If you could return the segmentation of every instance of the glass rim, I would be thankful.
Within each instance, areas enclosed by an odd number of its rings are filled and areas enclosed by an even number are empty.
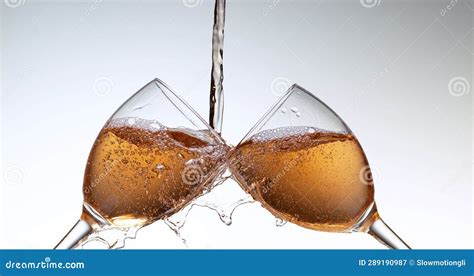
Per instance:
[[[225,144],[225,140],[222,137],[215,129],[210,126],[208,122],[201,117],[197,111],[196,111],[180,96],[175,91],[159,78],[156,77],[146,85],[153,83],[159,87],[157,88],[160,88],[158,84],[159,84],[165,87],[168,91],[164,91],[161,89],[165,96],[182,114],[184,116],[194,124],[194,121],[185,114],[184,113],[178,105],[177,107],[175,100],[169,97],[168,92],[170,93],[188,109],[197,119],[201,121],[204,125],[211,133],[216,138],[221,142]]]
[[[288,99],[291,96],[298,90],[310,96],[316,100],[320,103],[331,112],[335,115],[340,122],[347,131],[348,133],[353,134],[352,130],[348,126],[336,112],[331,108],[327,104],[312,93],[301,86],[295,83],[289,87],[283,95],[279,97],[277,101],[271,106],[253,126],[240,141],[237,145],[241,144],[247,140],[252,136],[259,132],[257,132],[262,126],[266,124],[269,119],[273,116]]]
[[[129,100],[133,98],[139,93],[146,87],[153,84],[157,88],[176,109],[178,111],[188,120],[195,126],[200,127],[197,123],[195,119],[189,116],[183,111],[183,107],[189,110],[193,116],[195,116],[202,125],[204,127],[210,132],[213,137],[217,139],[221,143],[226,144],[226,142],[218,132],[210,126],[208,122],[201,117],[185,100],[168,85],[163,81],[156,77],[150,81],[143,86],[128,98],[125,102],[121,104],[107,121],[106,124],[115,116],[117,112],[121,110],[123,106],[127,104]],[[182,105],[181,107],[178,105]]]

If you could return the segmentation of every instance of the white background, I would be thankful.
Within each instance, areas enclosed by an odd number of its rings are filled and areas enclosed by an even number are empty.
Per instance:
[[[363,1],[247,1],[228,0],[224,59],[225,81],[225,108],[224,137],[235,145],[289,84],[298,83],[322,99],[340,115],[358,136],[374,171],[377,205],[386,222],[414,248],[473,248],[472,160],[473,28],[473,1],[461,0],[450,6],[450,1],[369,1],[365,6]],[[0,204],[0,248],[52,248],[79,217],[82,203],[82,178],[89,150],[100,128],[113,111],[134,92],[156,76],[162,79],[185,98],[203,117],[207,118],[213,7],[212,1],[60,1],[6,0],[1,2],[1,77],[2,177]],[[215,213],[205,208],[193,208],[183,231],[190,248],[384,248],[369,235],[320,233],[289,224],[276,228],[274,218],[256,203],[239,207],[235,212],[232,227],[223,225]],[[128,248],[186,248],[181,242],[161,221],[140,231],[137,239],[128,243]],[[228,182],[217,195],[222,200],[238,199],[243,194],[235,183]],[[449,89],[448,84],[461,78],[467,86],[458,90]]]

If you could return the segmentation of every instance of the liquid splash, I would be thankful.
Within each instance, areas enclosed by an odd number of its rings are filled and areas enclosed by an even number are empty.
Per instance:
[[[193,209],[198,208],[205,208],[212,211],[217,214],[221,222],[228,226],[232,225],[232,217],[236,209],[240,206],[255,202],[252,197],[244,192],[231,178],[230,174],[226,172],[227,175],[222,176],[215,181],[213,185],[206,190],[203,195],[197,198],[190,203],[179,212],[164,220],[166,224],[187,247],[186,240],[182,235],[182,230],[188,218],[191,214]],[[234,189],[239,189],[236,191],[231,191]]]
[[[210,97],[209,120],[209,125],[219,133],[221,133],[222,128],[224,105],[223,76],[223,51],[225,16],[225,10],[226,0],[215,0],[214,17],[213,33],[212,42],[212,61],[211,78]]]
[[[127,239],[135,239],[138,231],[143,227],[129,227],[107,226],[102,226],[89,235],[79,242],[75,249],[119,249],[124,248]]]
[[[275,217],[275,221],[276,219],[275,223],[277,227],[284,227],[282,226],[286,225],[287,221],[277,217]]]

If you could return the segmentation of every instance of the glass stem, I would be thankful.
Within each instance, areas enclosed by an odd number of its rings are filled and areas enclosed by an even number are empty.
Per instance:
[[[70,249],[76,246],[80,240],[82,240],[84,237],[92,232],[92,228],[90,224],[84,220],[80,219],[76,222],[76,223],[70,230],[63,238],[54,248],[55,249]]]
[[[392,249],[412,249],[388,226],[381,218],[377,218],[372,224],[369,228],[368,233],[380,242],[388,247]]]

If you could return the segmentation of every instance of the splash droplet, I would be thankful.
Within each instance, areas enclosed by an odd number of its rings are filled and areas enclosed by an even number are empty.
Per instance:
[[[277,227],[281,227],[285,225],[285,224],[288,222],[280,218],[276,217],[275,220],[276,218],[276,225]]]
[[[76,248],[81,248],[86,249],[91,247],[96,248],[98,247],[103,248],[104,247],[108,249],[119,249],[124,247],[127,239],[135,239],[138,231],[142,227],[131,227],[109,226],[102,226],[91,234],[77,245]]]
[[[182,237],[181,233],[181,229],[186,221],[187,216],[192,206],[187,208],[184,213],[184,217],[181,218],[181,220],[171,220],[170,218],[164,219],[164,223],[171,229],[182,242],[188,248],[186,239]]]

